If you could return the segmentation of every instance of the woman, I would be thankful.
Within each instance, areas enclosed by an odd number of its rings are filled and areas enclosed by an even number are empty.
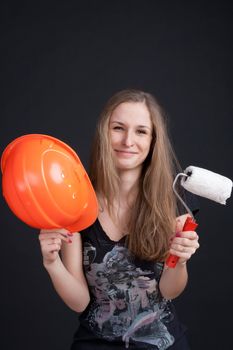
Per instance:
[[[99,215],[95,223],[81,233],[74,234],[72,240],[67,230],[42,230],[39,236],[45,266],[59,295],[70,308],[80,313],[80,326],[75,335],[72,349],[148,349],[188,349],[184,327],[179,324],[171,300],[182,294],[187,282],[187,269],[186,264],[199,246],[197,232],[182,232],[182,228],[187,215],[179,216],[176,200],[172,188],[172,183],[177,170],[177,162],[169,141],[162,110],[152,95],[136,90],[124,90],[114,95],[105,106],[98,125],[93,147],[90,175],[99,203]],[[175,269],[168,269],[164,263],[169,253],[180,257]],[[60,249],[62,260],[59,254]]]

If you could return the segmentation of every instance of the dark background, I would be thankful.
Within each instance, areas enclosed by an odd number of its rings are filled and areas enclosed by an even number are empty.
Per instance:
[[[153,93],[165,108],[170,120],[170,131],[175,150],[183,168],[193,164],[232,178],[232,143],[233,129],[232,116],[233,98],[232,94],[233,30],[233,6],[231,1],[100,1],[77,1],[40,2],[32,1],[1,1],[1,8],[1,103],[0,152],[16,137],[29,133],[46,133],[61,139],[75,149],[85,166],[87,166],[90,146],[97,118],[106,100],[118,90],[130,87],[139,88]],[[73,333],[78,325],[78,316],[66,307],[55,293],[46,272],[43,268],[36,230],[28,227],[13,215],[1,195],[0,201],[1,217],[1,286],[0,290],[1,312],[1,325],[0,348],[6,350],[20,349],[29,350],[68,350]],[[201,210],[198,217],[201,248],[189,263],[190,279],[187,289],[176,301],[178,312],[182,320],[188,327],[192,349],[229,349],[232,345],[232,326],[231,317],[233,288],[232,283],[232,198],[226,207],[205,199],[200,199]]]

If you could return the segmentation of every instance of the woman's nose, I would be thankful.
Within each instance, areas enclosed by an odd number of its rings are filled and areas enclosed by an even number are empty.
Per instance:
[[[129,132],[127,131],[124,136],[123,140],[123,144],[128,147],[130,147],[134,145],[133,135]]]

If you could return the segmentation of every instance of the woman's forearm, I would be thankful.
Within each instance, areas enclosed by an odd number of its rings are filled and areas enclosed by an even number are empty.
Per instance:
[[[178,262],[175,268],[169,268],[165,267],[161,277],[159,285],[160,291],[164,298],[167,299],[173,299],[180,295],[185,288],[186,284],[187,284],[188,276],[186,263],[180,263]]]
[[[64,302],[73,310],[77,312],[81,312],[85,310],[90,300],[88,288],[85,281],[80,281],[71,274],[65,267],[62,262],[60,258],[48,265],[44,265],[46,269],[49,274],[55,289]]]

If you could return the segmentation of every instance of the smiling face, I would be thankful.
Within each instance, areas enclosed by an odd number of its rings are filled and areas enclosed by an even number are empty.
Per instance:
[[[113,155],[117,170],[125,170],[140,169],[149,152],[152,138],[152,124],[149,111],[145,103],[139,102],[125,102],[118,105],[114,110],[110,118],[109,124],[111,145],[113,150]]]

